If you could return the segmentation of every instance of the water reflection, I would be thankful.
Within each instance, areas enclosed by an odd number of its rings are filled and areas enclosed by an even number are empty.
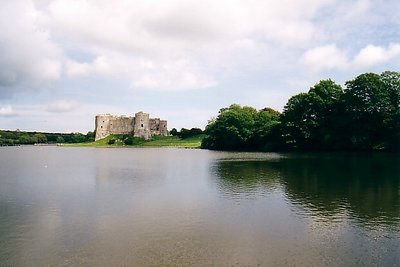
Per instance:
[[[244,160],[236,161],[223,160],[218,162],[212,166],[212,172],[216,174],[219,178],[217,181],[220,191],[224,193],[224,195],[233,198],[241,198],[244,196],[251,196],[262,195],[270,193],[277,189],[280,184],[280,172],[277,170],[268,166],[265,161]]]
[[[298,157],[286,160],[281,162],[276,166],[283,174],[288,195],[293,198],[321,213],[328,215],[332,212],[338,212],[345,207],[348,207],[348,211],[355,217],[364,222],[376,223],[390,223],[399,221],[400,209],[399,184],[400,178],[399,162],[396,158],[386,154],[351,155],[318,155]]]
[[[240,161],[218,160],[211,170],[217,175],[219,187],[223,194],[234,197],[239,194],[247,195],[268,193],[282,187],[292,205],[300,206],[300,211],[324,220],[340,219],[345,216],[371,226],[382,224],[398,224],[400,220],[400,161],[394,154],[314,154],[288,155],[277,160],[254,160],[248,159]]]
[[[15,147],[0,149],[0,266],[262,266],[346,266],[363,265],[392,266],[400,261],[399,226],[399,163],[397,159],[384,154],[372,155],[286,155],[263,153],[229,153],[198,150],[158,149],[104,149],[41,147]],[[372,225],[373,229],[364,226]]]

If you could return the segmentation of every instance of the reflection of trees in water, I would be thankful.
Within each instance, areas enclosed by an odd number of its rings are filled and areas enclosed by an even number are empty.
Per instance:
[[[261,193],[270,192],[277,188],[279,184],[279,171],[275,170],[267,165],[265,161],[245,161],[236,160],[232,161],[217,161],[215,165],[212,166],[213,172],[218,176],[217,184],[224,193],[232,196],[239,195],[249,195]]]
[[[397,160],[385,154],[333,155],[318,154],[308,157],[294,158],[279,162],[278,166],[284,178],[286,190],[289,197],[297,200],[303,204],[311,205],[315,210],[324,214],[337,211],[345,204],[351,213],[360,219],[380,219],[387,221],[399,219],[400,212],[399,208],[400,200],[399,191],[400,169]]]
[[[317,216],[331,217],[346,210],[352,216],[364,221],[393,222],[400,220],[400,162],[395,155],[381,154],[313,154],[293,156],[276,161],[243,161],[233,162],[225,161],[217,162],[215,169],[222,190],[227,190],[231,192],[256,192],[262,190],[270,190],[282,182],[287,196],[292,202],[299,204]]]

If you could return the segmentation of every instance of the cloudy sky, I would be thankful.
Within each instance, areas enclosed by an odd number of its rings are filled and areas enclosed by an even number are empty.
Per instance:
[[[400,71],[400,0],[181,0],[113,0],[0,0],[0,129],[64,132],[86,132],[94,129],[94,116],[99,113],[106,113],[132,115],[138,111],[148,112],[154,117],[161,117],[168,120],[169,128],[194,127],[204,128],[210,118],[217,115],[218,110],[233,103],[252,106],[257,108],[270,107],[281,111],[290,96],[307,90],[321,79],[330,78],[341,84],[361,73],[389,70]]]

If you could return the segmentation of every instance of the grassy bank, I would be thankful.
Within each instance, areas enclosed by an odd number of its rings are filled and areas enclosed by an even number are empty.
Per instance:
[[[128,145],[124,144],[124,135],[111,135],[103,139],[94,142],[71,144],[66,144],[62,146],[85,147],[165,147],[188,148],[200,148],[201,142],[204,136],[203,135],[199,135],[189,138],[181,139],[175,136],[155,136],[150,140],[146,140],[139,138],[133,138],[132,145]],[[109,144],[113,142],[110,140],[114,140],[113,144]]]

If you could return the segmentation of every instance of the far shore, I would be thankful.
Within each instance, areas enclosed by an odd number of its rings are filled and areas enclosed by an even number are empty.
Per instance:
[[[187,148],[196,149],[200,148],[202,139],[205,136],[201,135],[195,136],[188,138],[183,139],[175,136],[154,136],[151,140],[146,140],[139,138],[133,138],[132,142],[127,144],[122,135],[110,135],[105,138],[92,142],[77,143],[69,144],[61,144],[61,146],[72,147],[107,147],[111,148],[120,147],[164,147]]]

